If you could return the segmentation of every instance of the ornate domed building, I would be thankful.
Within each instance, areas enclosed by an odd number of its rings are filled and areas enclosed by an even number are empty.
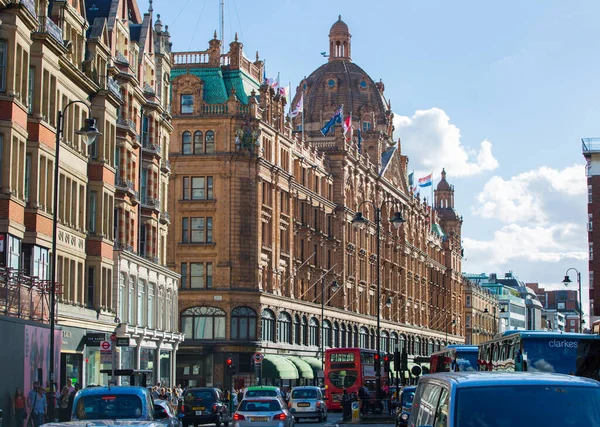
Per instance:
[[[182,275],[179,297],[180,325],[187,338],[179,349],[177,362],[178,382],[188,385],[225,385],[224,362],[230,353],[238,369],[233,381],[235,389],[247,386],[257,379],[250,360],[256,351],[264,353],[263,375],[288,385],[317,383],[326,347],[355,347],[406,352],[409,361],[417,361],[448,343],[464,343],[461,295],[460,219],[438,214],[455,191],[441,186],[436,210],[408,190],[407,158],[392,138],[392,113],[381,82],[376,82],[352,60],[350,28],[339,18],[329,30],[330,51],[328,61],[301,82],[292,104],[303,98],[305,112],[290,123],[284,115],[289,101],[263,81],[264,63],[257,57],[253,63],[244,56],[242,43],[235,38],[226,54],[221,54],[221,41],[214,37],[206,51],[174,53],[172,77],[173,120],[169,209],[174,232],[169,234],[168,265]],[[345,136],[339,124],[324,136],[319,130],[343,104],[344,119],[351,113],[355,131]],[[359,211],[367,219],[364,230],[353,227],[353,219]],[[398,229],[389,220],[398,211],[406,222]]]

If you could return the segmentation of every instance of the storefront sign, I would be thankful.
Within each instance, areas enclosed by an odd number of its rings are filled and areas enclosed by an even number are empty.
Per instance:
[[[106,334],[104,333],[97,333],[87,332],[85,341],[87,346],[92,347],[99,347],[102,342],[106,340]]]
[[[244,346],[217,346],[217,351],[225,352],[240,353],[253,353],[260,349],[256,348],[258,347]]]
[[[112,353],[110,352],[106,352],[102,351],[101,354],[100,363],[103,364],[112,364]]]
[[[116,340],[116,346],[119,347],[129,347],[130,343],[130,339],[127,337],[117,337]]]
[[[86,330],[72,327],[62,326],[62,351],[83,351],[83,344],[85,344],[87,340],[83,339],[86,335]]]

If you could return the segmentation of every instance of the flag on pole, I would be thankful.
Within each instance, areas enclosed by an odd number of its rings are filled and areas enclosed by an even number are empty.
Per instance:
[[[358,127],[357,132],[357,144],[358,152],[361,153],[362,153],[361,149],[362,145],[362,138],[361,131],[360,127]]]
[[[348,138],[345,139],[347,140],[351,140],[353,135],[352,134],[352,118],[351,113],[343,122],[344,135],[345,137],[349,130],[350,132],[350,137]]]
[[[290,115],[292,118],[296,117],[302,113],[303,111],[303,92],[298,102],[294,108],[291,112]]]
[[[338,123],[342,123],[343,108],[343,104],[336,112],[329,121],[322,129],[321,127],[321,133],[325,136],[326,136],[334,125]]]
[[[418,186],[421,187],[427,187],[432,185],[432,174],[430,174],[426,176],[419,179],[418,182]]]
[[[408,175],[408,180],[409,188],[411,188],[411,190],[414,186],[414,171]]]

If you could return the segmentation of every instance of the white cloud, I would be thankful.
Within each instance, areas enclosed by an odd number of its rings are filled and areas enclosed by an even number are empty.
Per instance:
[[[494,218],[507,223],[522,223],[547,224],[568,219],[576,222],[585,221],[585,214],[581,200],[587,189],[585,173],[583,165],[574,165],[561,170],[544,167],[522,173],[506,180],[498,176],[492,177],[485,185],[483,189],[476,197],[479,206],[473,209],[474,214],[484,218]]]
[[[394,118],[394,125],[401,139],[403,152],[407,153],[415,169],[440,171],[444,167],[453,176],[470,176],[498,168],[498,162],[492,152],[492,143],[487,140],[482,141],[478,151],[466,148],[461,141],[460,129],[455,125],[450,123],[450,118],[442,109],[436,108],[425,110],[418,110],[412,117],[398,116]]]
[[[586,235],[584,226],[566,223],[562,223],[544,227],[540,226],[530,227],[513,224],[505,226],[494,232],[493,239],[488,241],[465,237],[463,244],[468,265],[475,267],[474,271],[500,271],[508,266],[512,266],[516,261],[522,262],[553,263],[568,260],[586,260],[588,255],[585,249],[586,245]]]

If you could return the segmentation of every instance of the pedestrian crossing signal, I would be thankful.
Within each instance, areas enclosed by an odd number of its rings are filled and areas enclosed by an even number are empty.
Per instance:
[[[226,360],[226,367],[227,373],[230,377],[231,376],[236,374],[236,368],[233,362],[233,360],[231,356],[229,356]]]

